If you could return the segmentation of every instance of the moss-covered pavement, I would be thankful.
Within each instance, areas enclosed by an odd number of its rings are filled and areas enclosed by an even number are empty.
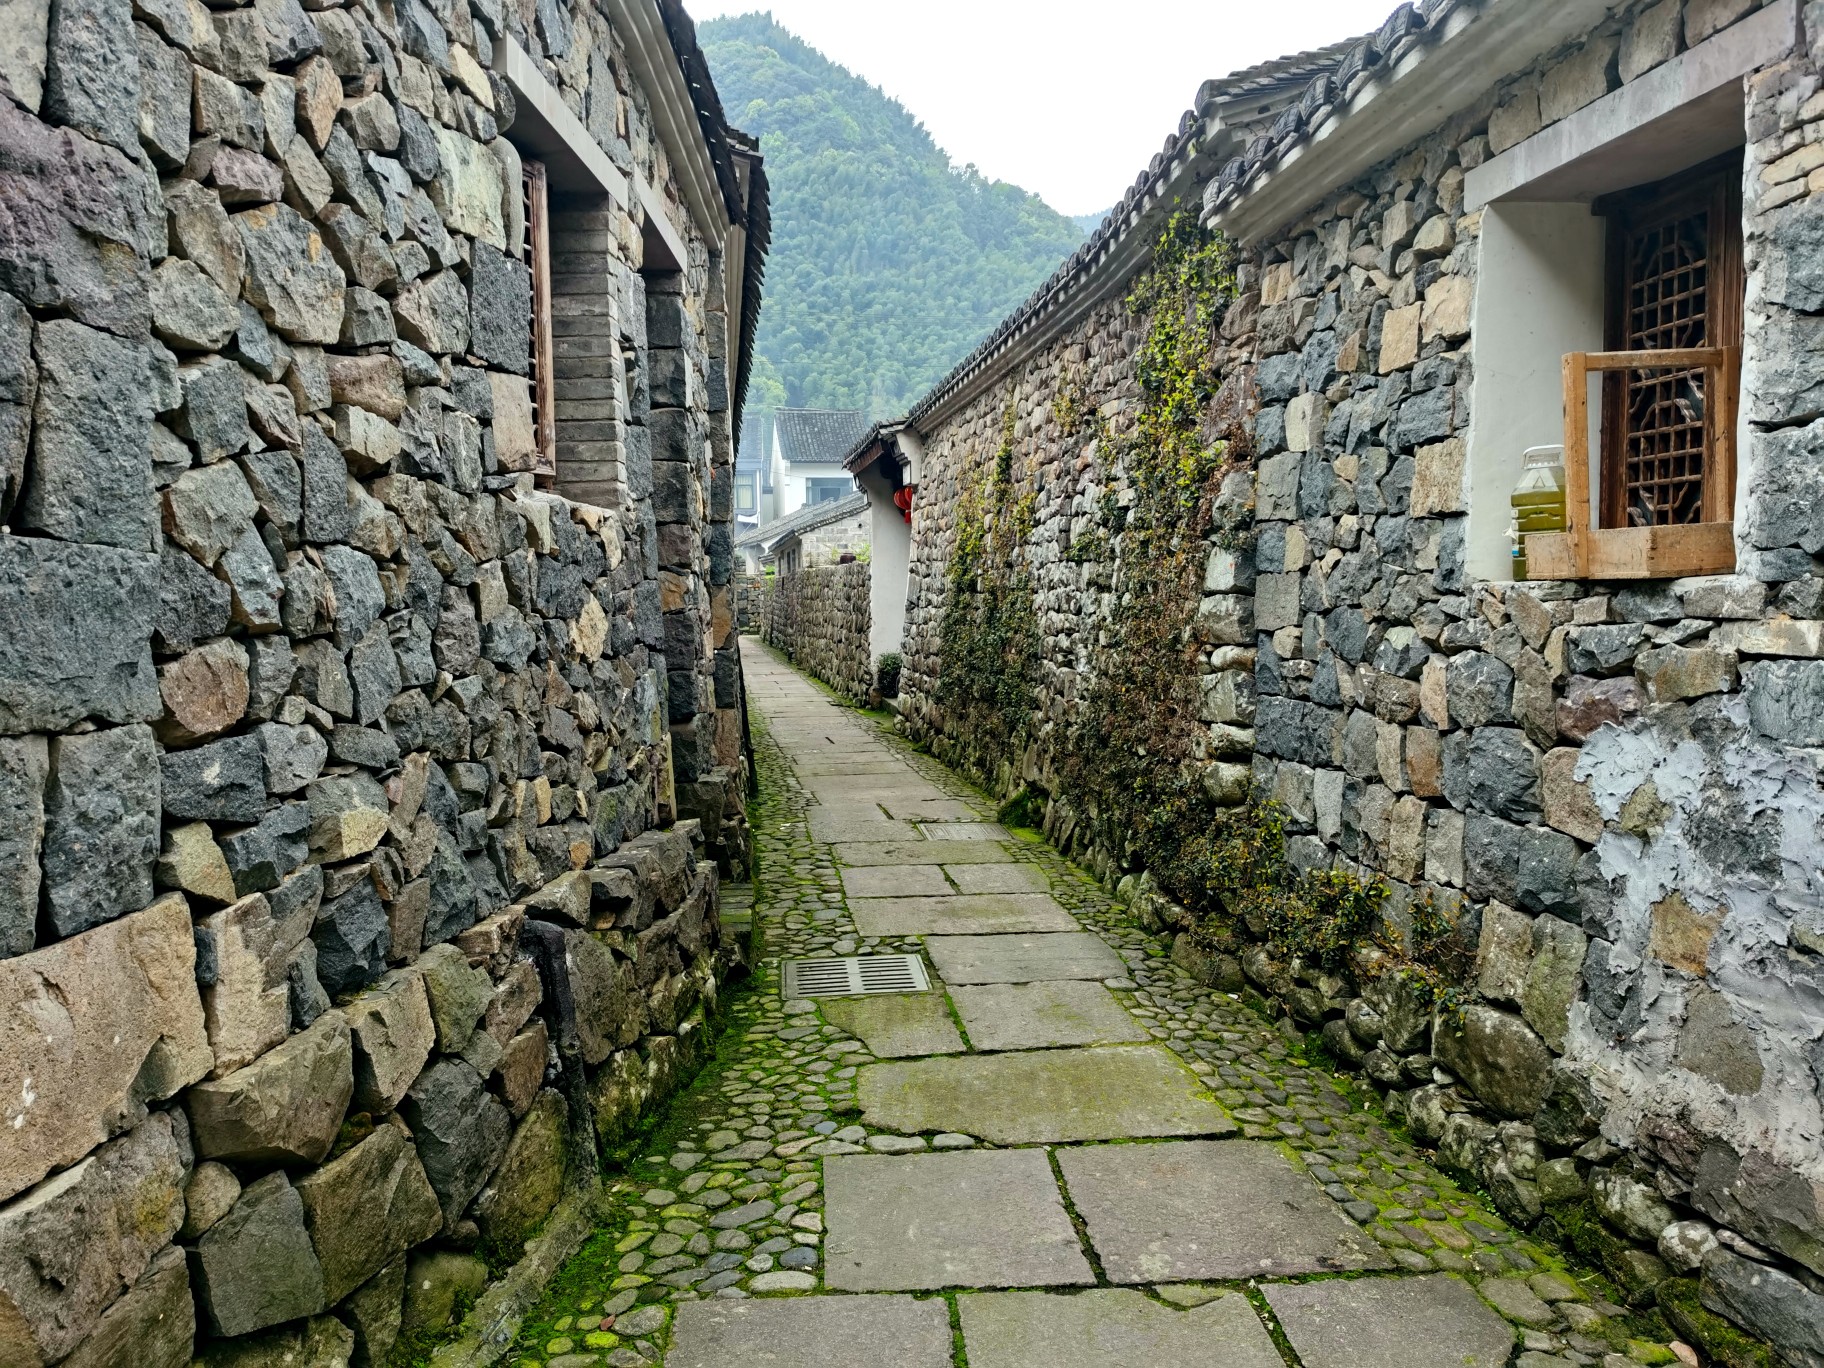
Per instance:
[[[754,818],[762,863],[752,905],[766,942],[756,983],[733,1000],[717,1058],[645,1142],[614,1189],[600,1233],[568,1265],[526,1323],[508,1363],[570,1368],[592,1365],[1057,1368],[1061,1365],[1432,1368],[1654,1363],[1670,1358],[1652,1324],[1631,1321],[1598,1279],[1571,1270],[1452,1182],[1388,1125],[1372,1098],[1329,1070],[1304,1040],[1234,997],[1196,984],[1095,884],[1032,834],[1001,829],[983,795],[749,641],[746,662],[764,793]],[[785,1000],[784,960],[919,954],[933,983],[926,994]]]

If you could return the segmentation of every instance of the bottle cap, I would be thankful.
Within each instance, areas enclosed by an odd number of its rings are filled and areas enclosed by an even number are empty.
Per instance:
[[[1523,466],[1530,467],[1563,465],[1564,447],[1560,444],[1538,446],[1526,449],[1523,454]]]

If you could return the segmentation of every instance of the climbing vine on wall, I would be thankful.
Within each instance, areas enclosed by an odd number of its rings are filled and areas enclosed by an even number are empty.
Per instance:
[[[1226,241],[1201,229],[1191,213],[1173,215],[1156,246],[1153,265],[1137,283],[1126,304],[1145,329],[1134,365],[1143,400],[1117,429],[1105,423],[1098,437],[1104,467],[1125,486],[1127,498],[1104,500],[1095,531],[1080,536],[1069,557],[1086,560],[1111,546],[1117,565],[1111,621],[1095,656],[1093,679],[1065,750],[1063,777],[1103,845],[1150,866],[1147,848],[1162,844],[1148,833],[1185,829],[1215,806],[1197,780],[1199,647],[1192,630],[1222,476],[1232,459],[1243,455],[1240,432],[1210,432],[1205,421],[1221,382],[1218,326],[1234,290],[1232,254]]]
[[[1219,323],[1235,292],[1232,250],[1223,238],[1204,232],[1190,214],[1178,213],[1166,226],[1149,269],[1126,302],[1145,329],[1134,367],[1143,400],[1124,428],[1100,433],[1106,466],[1126,487],[1127,498],[1105,501],[1095,531],[1079,536],[1068,557],[1088,561],[1111,546],[1116,563],[1112,620],[1094,660],[1094,676],[1062,761],[1064,777],[1098,841],[1133,867],[1146,868],[1167,896],[1190,911],[1197,937],[1212,948],[1236,949],[1239,928],[1310,965],[1336,969],[1355,945],[1378,937],[1387,883],[1340,870],[1300,872],[1287,860],[1284,811],[1254,794],[1241,804],[1212,790],[1206,750],[1209,731],[1198,717],[1201,642],[1194,623],[1211,545],[1247,552],[1253,512],[1247,497],[1223,497],[1223,481],[1249,457],[1242,407],[1222,402],[1224,360]]]
[[[1036,500],[1034,492],[1017,493],[1014,479],[1017,415],[1011,398],[1005,410],[994,458],[976,480],[967,479],[956,510],[956,540],[947,570],[944,614],[941,625],[937,701],[951,719],[945,757],[991,782],[1019,755],[1028,740],[1037,699],[1040,636],[1029,581],[1018,552],[1032,530]]]

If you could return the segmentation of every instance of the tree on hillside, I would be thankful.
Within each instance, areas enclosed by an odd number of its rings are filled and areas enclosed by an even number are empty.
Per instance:
[[[760,137],[772,188],[774,236],[758,338],[759,367],[787,406],[866,410],[876,418],[903,412],[1046,279],[1085,236],[1079,225],[1015,186],[987,180],[972,167],[956,168],[909,111],[878,89],[835,64],[760,13],[704,22],[698,32],[731,123]]]

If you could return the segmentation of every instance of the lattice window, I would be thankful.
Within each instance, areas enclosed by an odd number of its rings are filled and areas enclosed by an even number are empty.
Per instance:
[[[1741,160],[1739,152],[1663,183],[1610,198],[1598,206],[1610,220],[1608,348],[1612,352],[1670,352],[1740,347],[1743,291],[1740,188]],[[1615,371],[1604,381],[1602,526],[1613,528],[1679,526],[1730,520],[1734,471],[1723,459],[1729,444],[1718,441],[1717,424],[1732,417],[1720,410],[1705,368],[1662,363]]]
[[[524,160],[522,180],[526,237],[522,252],[532,274],[532,306],[530,318],[530,384],[537,458],[535,480],[541,487],[549,487],[556,479],[555,363],[553,358],[550,223],[546,169],[542,161]]]

